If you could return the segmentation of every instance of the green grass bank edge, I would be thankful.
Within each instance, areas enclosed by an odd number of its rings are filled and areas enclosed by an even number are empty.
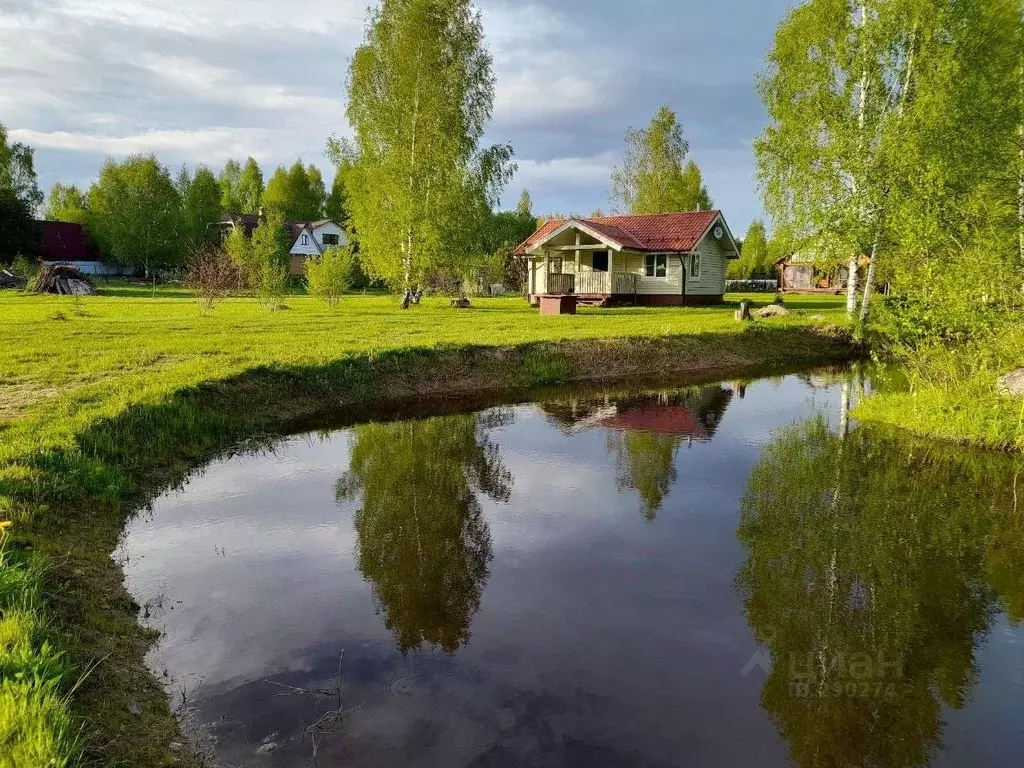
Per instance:
[[[849,361],[865,354],[845,329],[756,326],[740,332],[538,343],[506,347],[440,346],[349,357],[315,367],[269,366],[176,392],[158,404],[134,405],[118,416],[95,423],[77,438],[77,450],[41,451],[0,468],[0,514],[16,522],[8,544],[30,568],[47,567],[33,608],[50,646],[59,649],[64,664],[46,683],[45,696],[28,689],[19,701],[21,726],[5,736],[12,741],[32,738],[37,723],[55,739],[54,765],[97,764],[120,766],[200,765],[202,760],[183,746],[173,751],[169,746],[184,739],[163,687],[145,666],[145,654],[158,635],[138,624],[139,607],[124,588],[122,568],[111,559],[128,518],[159,494],[182,484],[191,472],[225,453],[255,447],[301,429],[302,422],[333,413],[346,422],[385,417],[417,403],[452,404],[462,408],[529,399],[540,388],[566,384],[611,383],[628,378],[699,381],[756,375]],[[44,645],[34,637],[33,653],[41,657]]]

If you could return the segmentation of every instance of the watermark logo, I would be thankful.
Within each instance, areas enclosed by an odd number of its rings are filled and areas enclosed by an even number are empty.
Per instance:
[[[904,676],[904,661],[902,656],[890,657],[883,653],[856,652],[852,653],[833,653],[823,652],[791,653],[783,660],[775,659],[762,645],[750,658],[741,670],[742,677],[748,677],[759,669],[769,676],[777,664],[783,663],[787,664],[790,693],[795,697],[849,697],[853,698],[892,697],[897,694],[897,684]]]

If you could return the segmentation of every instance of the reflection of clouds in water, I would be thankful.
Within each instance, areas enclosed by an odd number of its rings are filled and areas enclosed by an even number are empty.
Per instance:
[[[317,762],[322,766],[536,766],[787,765],[786,746],[759,705],[763,678],[747,679],[738,673],[757,648],[732,584],[745,553],[735,534],[740,496],[771,432],[819,409],[838,412],[838,391],[813,391],[801,380],[754,382],[723,411],[710,410],[711,441],[673,442],[650,478],[607,453],[608,434],[658,434],[667,422],[645,420],[646,431],[599,423],[569,434],[535,406],[516,406],[512,422],[489,410],[478,424],[503,424],[479,434],[468,415],[441,422],[425,420],[403,437],[403,421],[376,426],[377,446],[360,427],[326,439],[284,441],[273,454],[240,457],[214,465],[180,494],[169,494],[130,526],[125,545],[129,585],[141,603],[162,594],[153,621],[169,632],[150,661],[188,689],[195,722],[208,725],[225,765],[299,766],[311,756],[302,732],[334,703],[311,695],[285,696],[265,679],[299,688],[331,688],[344,649],[343,694],[347,715],[338,734],[324,736]],[[419,503],[422,552],[410,547],[406,498]],[[650,490],[659,507],[656,520],[646,525],[636,512],[640,489]],[[396,626],[421,649],[402,656],[396,648]],[[375,488],[362,537],[356,535],[355,516],[367,508],[368,487]],[[335,481],[346,474],[354,494],[335,503]],[[416,640],[449,642],[453,655],[432,652]],[[366,556],[368,582],[358,570],[358,555]],[[641,446],[628,446],[630,459],[644,456]],[[365,462],[352,463],[357,448]]]
[[[658,765],[603,744],[597,722],[610,727],[616,715],[616,702],[578,688],[569,695],[526,689],[492,677],[488,671],[439,654],[415,654],[405,658],[379,645],[346,643],[341,695],[346,712],[342,729],[325,735],[317,747],[319,764],[330,765],[333,758],[353,765],[576,766],[592,768]],[[261,754],[260,765],[291,767],[308,758],[313,746],[304,729],[337,703],[324,697],[278,695],[280,688],[261,680],[235,688],[205,691],[195,705],[197,712],[216,723],[205,736],[216,740],[223,760],[241,763],[262,745],[273,743],[274,751]],[[317,652],[318,660],[309,672],[272,678],[275,682],[296,688],[312,689],[332,686],[338,658],[326,647]],[[579,738],[590,729],[590,739]]]

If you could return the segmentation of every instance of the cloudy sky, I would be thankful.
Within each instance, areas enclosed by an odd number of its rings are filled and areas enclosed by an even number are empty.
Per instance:
[[[33,145],[42,188],[58,180],[88,185],[106,157],[154,151],[166,165],[205,163],[217,169],[229,157],[255,156],[267,170],[299,158],[328,168],[323,150],[328,134],[350,134],[344,115],[344,84],[349,58],[362,36],[367,0],[0,0],[0,118],[16,139]],[[760,133],[765,117],[752,83],[789,0],[478,0],[499,83],[489,141],[512,141],[520,170],[503,201],[513,206],[523,186],[530,188],[538,212],[588,213],[607,204],[610,168],[617,162],[626,126],[645,124],[662,102],[678,110],[694,157],[704,169],[713,196],[739,234],[762,210],[754,185],[751,141]]]

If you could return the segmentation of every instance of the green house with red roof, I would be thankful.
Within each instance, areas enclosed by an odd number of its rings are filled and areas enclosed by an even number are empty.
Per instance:
[[[739,248],[720,210],[590,218],[553,219],[547,222],[515,250],[516,254],[528,261],[528,289],[531,301],[537,304],[543,296],[574,296],[581,302],[603,305],[618,304],[675,306],[718,303],[724,299],[727,261],[740,258]]]

